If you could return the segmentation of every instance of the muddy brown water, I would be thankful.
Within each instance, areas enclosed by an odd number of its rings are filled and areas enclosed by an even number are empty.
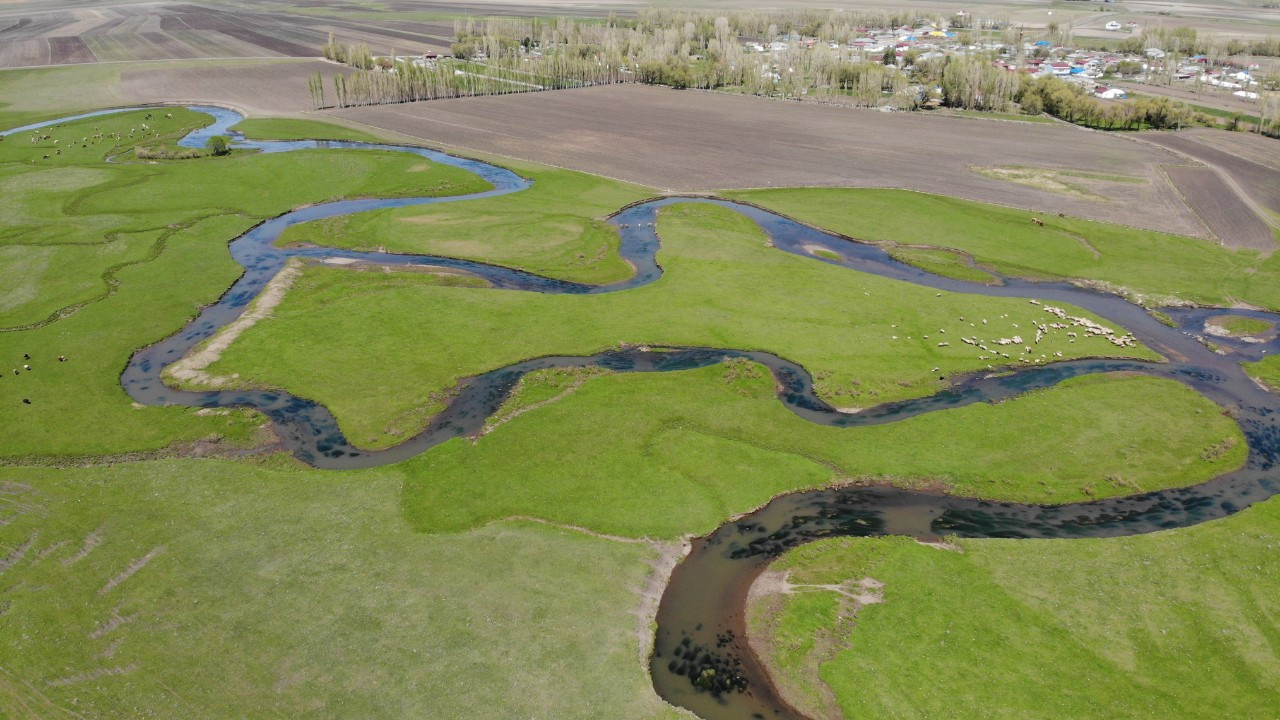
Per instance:
[[[693,542],[692,551],[674,572],[660,604],[651,670],[655,689],[664,698],[709,720],[803,717],[781,697],[747,643],[744,631],[745,600],[751,583],[772,560],[790,548],[824,537],[901,535],[930,540],[947,534],[967,538],[1065,538],[1125,536],[1187,526],[1229,515],[1280,492],[1280,399],[1251,380],[1238,364],[1280,351],[1280,339],[1212,338],[1228,355],[1211,352],[1201,339],[1204,323],[1213,316],[1236,315],[1276,321],[1276,314],[1250,310],[1164,308],[1177,327],[1164,325],[1143,309],[1119,297],[1066,284],[999,278],[998,285],[983,285],[936,276],[894,260],[879,248],[818,230],[760,208],[709,198],[668,197],[628,206],[610,218],[622,237],[621,253],[637,270],[631,279],[605,286],[581,285],[482,263],[438,257],[358,252],[319,247],[278,248],[274,241],[291,224],[378,209],[459,201],[519,192],[530,182],[502,168],[417,147],[347,142],[248,142],[227,130],[242,117],[224,108],[192,106],[214,117],[213,124],[186,137],[181,144],[202,148],[209,135],[231,134],[240,146],[273,153],[315,148],[399,150],[474,172],[492,184],[492,190],[460,197],[340,201],[304,208],[264,222],[230,243],[230,252],[246,271],[221,299],[172,336],[137,352],[121,376],[126,391],[141,404],[255,408],[268,416],[286,446],[301,460],[320,468],[361,468],[401,461],[454,437],[477,433],[525,373],[544,368],[596,365],[618,372],[665,372],[708,366],[730,358],[745,358],[769,367],[786,408],[812,422],[843,428],[888,423],[979,402],[995,402],[1091,373],[1139,373],[1180,381],[1214,401],[1240,425],[1250,449],[1245,466],[1196,486],[1062,506],[996,502],[888,487],[836,488],[787,494]],[[948,291],[1072,304],[1124,328],[1169,361],[1077,360],[963,376],[933,396],[877,406],[852,415],[838,412],[815,394],[811,375],[797,364],[769,352],[714,348],[624,348],[584,357],[568,356],[531,359],[464,380],[457,395],[423,433],[391,449],[370,452],[351,446],[324,405],[280,391],[178,391],[163,384],[162,370],[239,316],[290,258],[343,258],[387,265],[442,267],[469,272],[502,289],[571,294],[625,291],[658,279],[656,220],[661,207],[687,202],[712,203],[738,211],[755,221],[778,249],[853,270]],[[1,135],[74,120],[66,118],[7,131]]]

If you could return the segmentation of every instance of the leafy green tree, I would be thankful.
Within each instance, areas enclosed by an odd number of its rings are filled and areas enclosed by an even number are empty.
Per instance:
[[[218,135],[210,137],[206,144],[207,149],[215,156],[220,156],[229,154],[231,149],[229,139],[225,136]]]

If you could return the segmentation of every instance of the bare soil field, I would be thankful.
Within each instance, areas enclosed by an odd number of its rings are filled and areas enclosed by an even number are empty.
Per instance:
[[[1188,203],[1197,213],[1213,233],[1226,244],[1233,247],[1257,249],[1268,253],[1276,249],[1276,240],[1270,228],[1239,195],[1230,191],[1223,192],[1223,179],[1214,168],[1181,165],[1177,166],[1172,165],[1165,168],[1170,178]]]
[[[337,65],[317,60],[264,63],[210,64],[192,64],[179,68],[122,69],[120,73],[120,91],[126,102],[212,102],[225,103],[254,114],[289,114],[310,110],[312,106],[306,79],[317,72],[322,72],[327,83],[330,75],[342,71]]]
[[[1251,140],[1242,134],[1218,140],[1227,134],[1209,130],[1195,130],[1177,133],[1165,132],[1140,133],[1140,137],[1147,141],[1173,150],[1222,172],[1229,181],[1223,191],[1244,193],[1247,199],[1269,213],[1280,214],[1280,172],[1276,172],[1277,155],[1274,149],[1261,147],[1257,139]],[[1260,139],[1274,144],[1274,140]]]
[[[10,109],[34,112],[47,111],[51,113],[146,103],[177,102],[200,102],[230,105],[254,115],[291,115],[311,110],[312,103],[307,86],[307,78],[320,71],[331,89],[330,75],[344,71],[341,66],[319,60],[281,58],[274,60],[184,60],[127,64],[97,64],[0,71],[0,108],[10,99],[20,99]]]
[[[1208,236],[1202,222],[1187,207],[1158,165],[1182,162],[1177,155],[1117,135],[1080,129],[1066,124],[1039,124],[860,110],[713,93],[627,85],[330,111],[326,113],[436,143],[596,173],[674,191],[780,186],[852,186],[909,188],[1049,212],[1058,212],[1188,235]],[[1145,182],[1117,183],[1108,198],[1071,197],[982,176],[971,168],[996,165],[1076,170],[1141,177]]]
[[[1235,132],[1231,133],[1196,129],[1183,133],[1196,142],[1267,167],[1280,173],[1280,141],[1253,133]]]
[[[397,19],[373,21],[333,14],[318,16],[292,12],[286,7],[277,12],[265,11],[259,6],[205,6],[194,3],[160,3],[140,5],[111,5],[52,10],[41,6],[0,4],[0,68],[8,68],[83,63],[208,58],[317,57],[330,31],[342,42],[367,44],[374,53],[418,53],[449,48],[453,32],[452,22]],[[342,4],[334,3],[328,6],[341,9]]]

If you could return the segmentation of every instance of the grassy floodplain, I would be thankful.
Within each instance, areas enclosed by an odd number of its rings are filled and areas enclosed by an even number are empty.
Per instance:
[[[294,226],[281,237],[280,243],[304,242],[361,250],[384,249],[394,252],[442,255],[495,263],[563,279],[600,285],[627,278],[633,271],[618,255],[619,240],[615,229],[603,219],[625,205],[653,196],[651,190],[572,171],[518,164],[514,169],[534,181],[532,187],[520,193],[455,205],[399,209],[323,220]]]
[[[1276,392],[1280,392],[1280,356],[1269,356],[1257,362],[1245,364],[1246,370],[1254,377],[1261,381]]]
[[[327,269],[311,269],[309,282],[297,286],[269,319],[243,335],[209,371],[217,376],[238,374],[243,384],[281,387],[329,405],[355,444],[372,447],[392,445],[419,429],[402,419],[466,377],[531,357],[558,354],[588,354],[623,343],[658,345],[699,345],[770,350],[807,366],[821,383],[819,390],[839,407],[861,407],[930,393],[946,384],[946,375],[1020,361],[987,356],[959,339],[963,336],[1003,337],[1035,333],[1033,322],[1044,322],[1044,308],[1022,301],[943,293],[829,266],[769,248],[759,227],[739,214],[714,206],[682,205],[664,210],[658,225],[664,243],[657,259],[667,273],[653,284],[630,291],[588,296],[556,296],[524,292],[472,291],[438,287],[426,279],[417,286]],[[1057,331],[1022,356],[1028,359],[1106,355],[1155,356],[1144,348],[1117,348],[1101,338],[1073,340]],[[388,313],[431,318],[427,323],[385,323]],[[461,203],[450,211],[466,212]]]
[[[1127,291],[1137,299],[1161,305],[1166,299],[1225,305],[1240,301],[1280,310],[1280,253],[1264,258],[1256,251],[1228,249],[1207,241],[1072,218],[1025,211],[935,195],[900,190],[799,188],[725,192],[728,197],[748,201],[812,224],[859,239],[876,242],[924,244],[966,252],[981,263],[1008,275],[1051,278],[1076,278]],[[1031,222],[1032,216],[1043,220],[1043,228]]]
[[[164,144],[209,121],[208,117],[179,109],[114,115],[84,120],[0,140],[0,328],[0,361],[6,374],[0,389],[5,457],[125,453],[215,437],[244,441],[255,423],[242,415],[203,417],[179,408],[133,409],[119,383],[119,373],[132,351],[169,334],[227,288],[241,270],[227,253],[226,243],[259,221],[300,205],[342,197],[473,192],[488,186],[470,174],[401,154],[320,150],[272,155],[237,152],[227,157],[161,162],[135,161],[130,150],[141,143]],[[145,123],[152,127],[144,142],[140,128]]]
[[[650,720],[677,716],[654,695],[640,660],[636,611],[656,549],[531,522],[501,522],[460,534],[423,536],[397,520],[401,474],[394,469],[353,474],[275,470],[230,462],[178,460],[70,470],[0,468],[0,488],[7,523],[0,530],[3,583],[0,587],[0,716],[20,720],[71,717],[321,717],[330,718],[479,717],[614,718]]]
[[[997,499],[1059,503],[1197,482],[1239,465],[1245,450],[1237,429],[1209,401],[1173,382],[1144,378],[1085,378],[997,405],[977,405],[883,426],[853,430],[819,427],[792,415],[775,399],[772,380],[759,366],[738,362],[694,371],[653,375],[609,375],[591,379],[563,397],[510,420],[477,441],[454,440],[405,464],[404,512],[422,530],[464,530],[507,515],[534,515],[617,534],[667,537],[708,532],[733,515],[748,512],[779,493],[859,480],[943,486],[957,493]],[[537,378],[511,402],[520,407],[564,392],[563,380],[544,390]]]
[[[1229,518],[1200,526],[1123,539],[1050,541],[964,540],[945,551],[901,538],[824,540],[788,553],[773,566],[797,587],[792,594],[763,596],[750,610],[751,628],[771,653],[784,684],[808,707],[827,709],[819,717],[872,718],[895,717],[1020,718],[1045,716],[1083,718],[1205,718],[1269,716],[1280,688],[1280,638],[1273,618],[1280,612],[1280,576],[1272,562],[1280,542],[1280,503],[1273,499]],[[876,581],[881,602],[859,606],[845,592],[862,595],[866,577]]]
[[[230,129],[241,132],[248,138],[266,140],[304,140],[308,139],[331,140],[341,140],[361,142],[382,142],[380,138],[362,130],[340,126],[332,123],[307,119],[250,117],[243,120]]]
[[[628,539],[701,533],[783,491],[860,478],[939,484],[974,495],[1059,502],[1197,482],[1238,464],[1244,453],[1237,429],[1211,403],[1176,383],[1145,378],[1085,378],[994,406],[980,405],[859,432],[818,428],[787,413],[760,367],[738,362],[661,376],[547,372],[527,379],[480,441],[457,440],[397,466],[359,472],[319,472],[277,455],[246,461],[167,459],[80,468],[0,467],[0,716],[17,718],[158,716],[667,718],[679,716],[655,697],[643,667],[647,626],[637,614],[651,565],[668,546]],[[372,444],[393,442],[422,423],[452,379],[532,354],[585,352],[623,342],[710,344],[771,349],[811,366],[827,396],[849,407],[929,392],[943,375],[985,365],[954,340],[984,316],[1003,335],[1044,320],[1042,309],[1023,303],[936,293],[859,275],[766,248],[755,226],[724,210],[684,205],[661,216],[665,278],[650,288],[607,296],[551,298],[467,287],[427,274],[309,268],[271,319],[250,330],[214,369],[321,398]],[[250,443],[262,419],[251,414],[132,407],[117,380],[131,351],[172,332],[231,283],[238,272],[225,243],[264,217],[335,197],[471,192],[479,188],[469,176],[395,154],[314,152],[106,164],[104,147],[44,163],[45,145],[0,142],[0,180],[21,191],[0,196],[0,299],[11,327],[30,317],[37,326],[0,333],[0,360],[18,364],[29,353],[34,370],[0,378],[0,454],[5,462],[67,464],[67,457],[158,450],[178,454],[198,440]],[[376,242],[398,250],[463,255],[601,283],[627,275],[600,218],[647,191],[571,172],[519,165],[535,187],[502,201],[372,214],[312,241]],[[304,122],[251,122],[242,129],[259,137],[358,137]],[[1060,638],[1027,627],[1025,655],[1059,653]],[[1036,349],[1070,355],[1114,352],[1054,336]],[[166,141],[201,119],[178,112],[155,124]],[[1220,558],[1227,583],[1257,562],[1251,552]],[[1045,560],[1037,544],[1007,544],[1010,563]],[[955,253],[915,249],[917,260],[963,266]],[[1159,593],[1160,579],[1138,573],[1124,591]],[[1207,670],[1237,667],[1218,653],[1204,656]],[[514,515],[584,526],[587,532],[514,519]],[[138,115],[95,121],[135,128]],[[1060,577],[1045,573],[1037,587],[1057,587]]]
[[[1251,336],[1269,332],[1275,328],[1275,323],[1255,318],[1239,316],[1223,316],[1211,318],[1208,323],[1234,336]]]

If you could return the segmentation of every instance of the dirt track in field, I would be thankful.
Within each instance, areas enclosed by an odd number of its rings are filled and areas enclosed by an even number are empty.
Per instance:
[[[1228,189],[1224,190],[1224,181],[1215,169],[1205,166],[1167,166],[1165,170],[1186,201],[1197,213],[1212,232],[1225,243],[1233,247],[1257,249],[1268,253],[1276,249],[1276,241],[1271,229],[1240,196]]]
[[[1203,223],[1189,210],[1159,165],[1187,162],[1175,154],[1113,134],[1083,130],[1069,125],[1010,122],[858,110],[713,93],[629,85],[329,111],[338,116],[427,141],[602,174],[675,192],[770,186],[842,186],[901,187],[1196,236],[1208,237]],[[1142,177],[1143,183],[1114,183],[1108,200],[1071,197],[978,175],[971,167],[1008,165],[1079,170]]]
[[[1280,150],[1271,146],[1278,141],[1245,134],[1230,134],[1206,130],[1179,132],[1140,133],[1142,139],[1179,152],[1197,161],[1216,168],[1228,175],[1256,202],[1272,212],[1280,213],[1280,170]]]
[[[1171,176],[1193,208],[1226,244],[1238,247],[1251,247],[1270,252],[1275,250],[1277,243],[1271,228],[1276,224],[1268,215],[1280,215],[1280,151],[1274,140],[1246,134],[1198,129],[1179,133],[1161,132],[1140,133],[1140,139],[1175,151],[1215,171],[1216,181],[1211,181],[1208,175],[1174,172]],[[1209,220],[1216,216],[1219,227]]]

